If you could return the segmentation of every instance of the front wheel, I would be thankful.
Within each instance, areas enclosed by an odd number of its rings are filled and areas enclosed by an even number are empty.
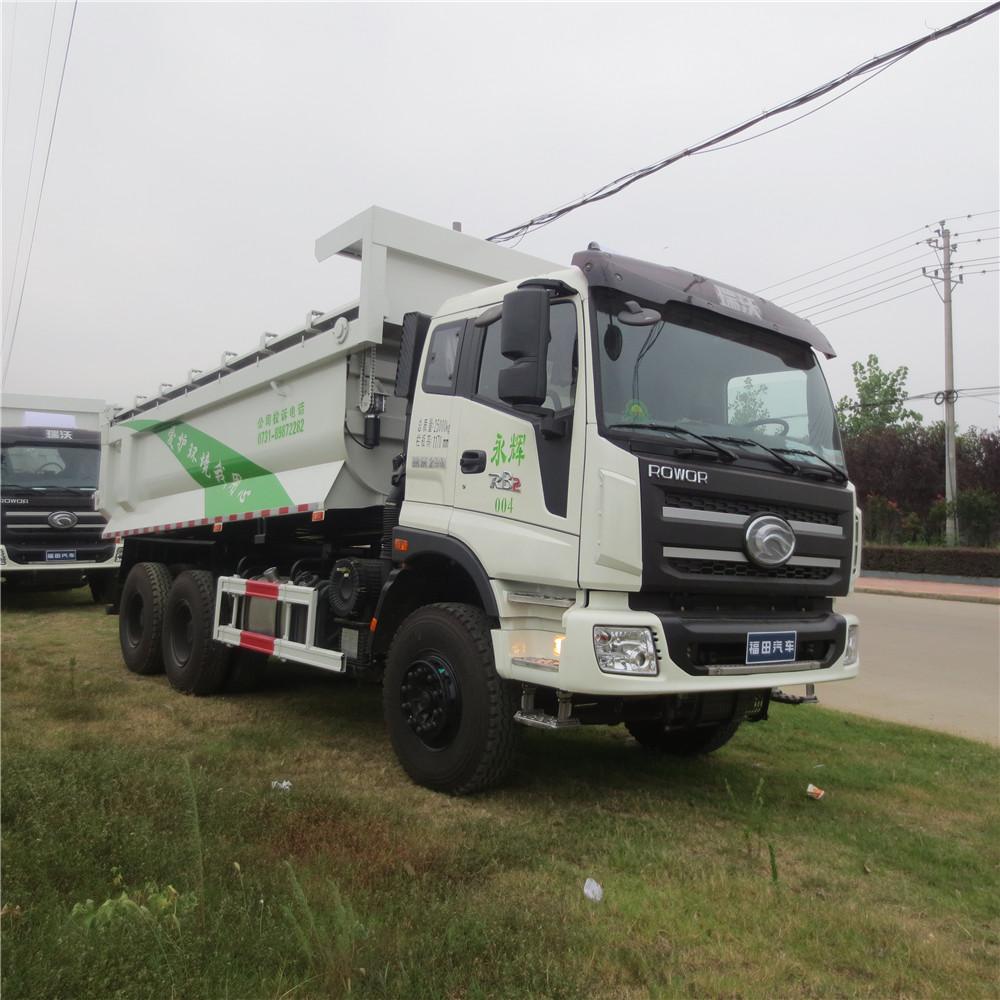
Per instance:
[[[435,790],[458,794],[472,793],[497,784],[506,776],[513,762],[517,733],[514,718],[518,700],[513,686],[503,681],[496,672],[488,623],[481,609],[462,604],[434,604],[417,610],[404,620],[394,639],[388,655],[383,688],[384,715],[393,748],[404,770],[416,783]]]
[[[664,753],[682,756],[691,756],[711,753],[725,745],[735,734],[742,722],[742,718],[736,718],[712,725],[676,730],[667,730],[661,721],[649,720],[626,722],[627,731],[644,747]]]

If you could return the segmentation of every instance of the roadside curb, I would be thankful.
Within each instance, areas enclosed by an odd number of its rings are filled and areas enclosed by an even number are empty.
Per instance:
[[[1000,596],[993,596],[987,595],[904,590],[891,587],[871,586],[863,585],[860,580],[855,583],[855,592],[893,596],[952,601],[992,605],[1000,605]]]

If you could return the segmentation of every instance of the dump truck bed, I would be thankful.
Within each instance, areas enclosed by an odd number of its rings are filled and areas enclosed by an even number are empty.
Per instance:
[[[448,297],[557,268],[555,264],[374,207],[320,238],[315,247],[319,259],[337,255],[361,261],[360,299],[326,314],[311,313],[307,323],[282,337],[264,334],[255,349],[238,357],[227,355],[217,369],[204,373],[112,417],[102,431],[103,451],[99,505],[109,518],[107,538],[309,511],[372,507],[382,503],[390,487],[393,457],[403,450],[405,403],[392,395],[400,329],[406,312],[433,314]],[[374,448],[363,443],[365,413],[371,410],[373,396],[378,396],[380,442]]]

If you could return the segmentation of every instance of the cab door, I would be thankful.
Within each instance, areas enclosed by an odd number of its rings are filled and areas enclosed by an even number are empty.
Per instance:
[[[451,516],[455,484],[456,444],[454,430],[454,398],[458,382],[459,364],[467,321],[462,319],[442,319],[429,330],[417,389],[411,414],[406,452],[407,458],[405,500],[400,523],[405,525],[446,534]]]
[[[470,322],[463,351],[459,386],[454,399],[453,424],[456,447],[454,505],[449,532],[473,548],[491,577],[577,588],[584,420],[582,415],[584,378],[583,315],[579,296],[551,301],[546,400],[541,407],[512,407],[498,398],[499,371],[513,363],[500,353],[500,319],[481,327]]]

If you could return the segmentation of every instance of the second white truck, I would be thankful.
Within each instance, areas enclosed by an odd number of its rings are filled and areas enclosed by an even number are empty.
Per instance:
[[[338,254],[361,261],[361,297],[280,337],[265,333],[246,355],[224,355],[218,367],[116,416],[103,430],[100,503],[109,518],[105,539],[123,546],[119,627],[124,663],[137,674],[165,671],[174,688],[199,695],[224,690],[237,657],[275,658],[380,681],[388,733],[403,768],[418,784],[453,793],[473,792],[501,781],[511,764],[518,729],[623,723],[639,743],[670,754],[706,753],[725,745],[743,722],[763,720],[781,688],[852,678],[858,673],[858,621],[834,609],[834,598],[848,593],[859,568],[859,520],[820,358],[833,350],[816,327],[751,294],[702,276],[589,248],[561,266],[374,207],[318,240],[318,259]]]

